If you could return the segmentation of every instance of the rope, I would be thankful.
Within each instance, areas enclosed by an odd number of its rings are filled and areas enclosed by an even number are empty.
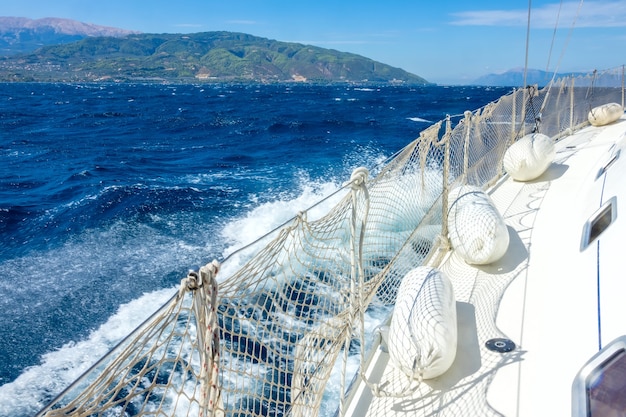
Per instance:
[[[204,328],[204,332],[199,332],[203,337],[199,348],[202,349],[201,380],[200,417],[213,416],[224,411],[221,399],[221,392],[218,386],[220,352],[219,354],[220,340],[219,329],[217,317],[217,302],[218,286],[216,278],[219,268],[219,264],[216,260],[200,269],[200,274],[202,287],[197,290],[194,297],[194,306],[196,310],[199,324]]]
[[[362,166],[353,171],[350,181],[346,184],[351,186],[352,210],[350,226],[351,282],[351,291],[350,291],[352,311],[354,312],[354,306],[358,306],[360,330],[361,337],[362,337],[364,323],[362,297],[361,291],[364,287],[363,283],[364,275],[362,261],[362,253],[363,243],[369,207],[369,195],[366,183],[367,182],[368,170]],[[342,394],[346,391],[346,369],[348,360],[349,348],[351,342],[350,337],[346,337],[345,342],[341,378],[341,391],[342,395],[339,408],[339,415],[343,416],[345,412],[345,399]],[[360,229],[358,236],[358,243],[355,248],[355,239],[357,235],[357,217],[358,199],[359,192],[363,193],[365,201],[364,214],[361,220]],[[363,352],[364,340],[361,339],[361,352]],[[355,317],[349,317],[352,323]]]

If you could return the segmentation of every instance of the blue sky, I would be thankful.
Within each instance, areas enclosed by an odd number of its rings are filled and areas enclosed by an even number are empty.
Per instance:
[[[272,39],[310,44],[358,54],[401,68],[440,84],[467,83],[484,74],[501,72],[524,65],[528,1],[518,1],[396,0],[316,0],[312,2],[267,0],[47,0],[0,0],[0,15],[34,18],[61,17],[101,25],[152,33],[183,33],[222,30],[243,32]],[[626,0],[598,0],[581,2],[534,0],[532,5],[529,59],[529,67],[543,70],[580,71],[611,68],[626,63]]]

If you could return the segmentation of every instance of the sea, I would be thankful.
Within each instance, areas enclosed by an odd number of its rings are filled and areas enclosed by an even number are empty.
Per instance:
[[[176,293],[181,277],[214,259],[220,259],[337,190],[357,166],[374,167],[400,150],[432,123],[480,107],[510,91],[506,88],[470,86],[419,86],[363,84],[194,84],[126,83],[122,84],[0,83],[0,417],[29,417]]]

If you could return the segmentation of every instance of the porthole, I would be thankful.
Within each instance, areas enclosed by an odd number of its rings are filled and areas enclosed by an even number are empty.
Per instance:
[[[615,196],[609,200],[597,211],[593,214],[585,224],[583,230],[583,234],[581,244],[581,251],[585,249],[605,231],[615,220],[617,216],[617,200]]]
[[[572,417],[598,417],[622,415],[626,407],[626,336],[621,336],[610,343],[590,359],[577,374],[572,386]]]
[[[621,152],[621,150],[617,150],[617,152],[613,153],[612,157],[607,162],[599,171],[596,177],[596,179],[600,178],[603,174],[605,174],[610,167],[619,159]]]

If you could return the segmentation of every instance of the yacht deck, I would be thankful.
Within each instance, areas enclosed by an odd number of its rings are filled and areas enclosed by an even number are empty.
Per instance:
[[[510,244],[506,255],[498,262],[484,266],[470,266],[452,251],[446,255],[440,267],[453,282],[457,301],[458,327],[457,357],[451,369],[440,377],[420,383],[410,397],[375,397],[361,380],[355,381],[357,393],[347,409],[347,415],[394,416],[469,416],[535,416],[539,415],[570,416],[572,382],[579,369],[602,345],[601,337],[607,342],[620,335],[617,324],[607,320],[603,334],[599,333],[598,308],[598,247],[592,245],[581,252],[581,241],[585,223],[603,202],[603,194],[610,185],[599,172],[614,155],[624,137],[625,117],[606,127],[588,127],[557,142],[557,156],[548,170],[537,180],[525,183],[514,181],[507,177],[490,190],[490,194],[509,227]],[[401,392],[408,382],[406,376],[391,365],[383,341],[371,358],[365,373],[372,382],[384,384],[386,392]],[[517,346],[512,351],[501,353],[488,350],[485,343],[492,338],[510,339]],[[620,283],[613,280],[606,284],[608,308],[619,308]]]

